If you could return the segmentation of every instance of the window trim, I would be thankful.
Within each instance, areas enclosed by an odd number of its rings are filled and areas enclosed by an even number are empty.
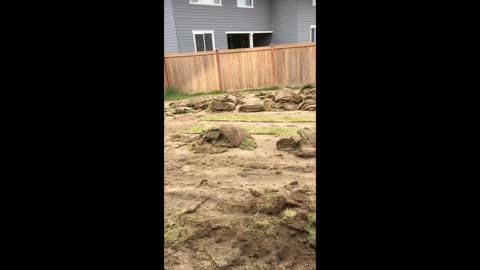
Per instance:
[[[316,0],[313,0],[312,3],[313,6],[316,6]]]
[[[316,29],[316,25],[310,25],[310,33],[309,31],[310,41],[312,43],[316,43],[317,32]],[[316,39],[312,41],[312,31],[313,27],[315,30],[314,39]]]
[[[203,34],[204,45],[205,50],[206,48],[205,36],[204,34],[212,34],[212,39],[213,51],[217,50],[216,49],[215,43],[214,30],[192,30],[193,39],[194,43],[195,52],[198,52],[197,49],[195,37],[195,34]],[[206,49],[205,51],[201,51],[204,52],[208,52]]]
[[[236,0],[237,4],[237,7],[240,8],[254,8],[254,0],[252,0],[252,6],[240,6],[239,4],[239,0]]]
[[[215,3],[209,4],[204,3],[192,2],[192,0],[189,0],[189,4],[194,5],[199,5],[214,6],[222,6],[222,0],[220,0],[220,3],[218,4],[213,4]],[[213,0],[212,1],[213,3]]]

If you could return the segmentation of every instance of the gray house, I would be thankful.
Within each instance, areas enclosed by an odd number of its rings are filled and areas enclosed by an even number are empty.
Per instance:
[[[164,53],[190,52],[220,49],[252,48],[262,46],[296,43],[316,42],[316,0],[164,0]]]

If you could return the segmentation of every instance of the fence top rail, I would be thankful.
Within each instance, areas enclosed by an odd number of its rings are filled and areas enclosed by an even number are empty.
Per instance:
[[[184,57],[198,56],[215,55],[215,51],[210,51],[206,52],[202,52],[186,53],[176,53],[164,54],[164,58]]]
[[[240,53],[244,52],[257,51],[270,50],[272,46],[263,46],[265,47],[248,48],[234,49],[230,49],[218,50],[218,54]],[[214,51],[209,51],[207,52],[203,52],[183,53],[174,53],[164,54],[164,58],[189,57],[196,56],[202,56],[213,55],[217,53]],[[302,43],[298,44],[277,45],[273,45],[273,50],[280,49],[298,48],[305,47],[312,47],[316,46],[316,43]]]
[[[312,47],[316,46],[316,43],[304,43],[302,44],[296,44],[278,45],[274,46],[274,49],[282,49],[295,48],[308,47]]]
[[[245,52],[256,51],[270,50],[270,46],[263,46],[265,47],[247,48],[235,49],[231,49],[219,50],[219,54],[239,53]]]

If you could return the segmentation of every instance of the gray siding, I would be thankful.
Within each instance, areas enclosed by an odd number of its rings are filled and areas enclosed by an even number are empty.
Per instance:
[[[297,16],[298,20],[297,23],[298,27],[297,31],[298,35],[297,39],[297,43],[301,43],[310,42],[310,38],[309,33],[311,25],[316,25],[316,6],[312,5],[313,0],[298,0],[298,11]]]
[[[178,47],[178,42],[175,27],[175,23],[174,14],[172,6],[172,0],[164,0],[164,53],[172,53],[179,52]]]
[[[298,8],[298,0],[286,0],[280,1],[276,0],[278,1],[273,1],[272,10],[272,19],[273,17],[272,25],[274,33],[273,38],[273,43],[277,45],[280,44],[297,43],[298,17],[297,12]]]
[[[271,6],[272,0],[254,0],[254,8],[237,8],[237,0],[222,0],[222,6],[191,5],[188,0],[173,0],[173,6],[175,14],[175,22],[180,52],[195,52],[192,30],[213,30],[215,38],[215,47],[218,49],[228,49],[226,31],[274,31],[272,28],[272,10]]]
[[[312,0],[254,0],[254,8],[237,8],[237,0],[222,0],[222,6],[194,5],[189,4],[189,0],[165,0],[164,18],[165,26],[165,34],[164,38],[165,52],[195,52],[192,30],[214,30],[215,44],[216,49],[228,49],[226,31],[275,31],[271,37],[263,36],[255,42],[255,46],[259,45],[301,43],[310,42],[310,25],[316,25],[316,7],[312,5]]]

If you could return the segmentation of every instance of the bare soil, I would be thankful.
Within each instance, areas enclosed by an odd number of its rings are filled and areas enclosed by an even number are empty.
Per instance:
[[[195,135],[184,132],[195,125],[220,125],[226,122],[201,121],[200,117],[211,112],[202,112],[194,114],[184,114],[165,117],[164,127],[165,133],[164,139],[165,151],[164,207],[165,211],[164,222],[165,228],[164,269],[285,269],[315,269],[315,250],[307,240],[308,234],[305,229],[307,222],[307,214],[315,211],[312,200],[315,196],[315,158],[305,159],[277,150],[275,144],[283,135],[252,135],[258,144],[254,152],[233,148],[224,153],[214,154],[196,154],[188,150],[187,140]],[[278,122],[273,123],[239,122],[231,122],[239,126],[266,125],[277,127],[315,127],[315,123],[300,123]],[[251,115],[277,114],[314,115],[316,112],[290,111],[288,112],[272,112],[244,113]],[[295,210],[297,214],[292,218],[281,215],[286,208]],[[255,98],[250,94],[249,99]]]

